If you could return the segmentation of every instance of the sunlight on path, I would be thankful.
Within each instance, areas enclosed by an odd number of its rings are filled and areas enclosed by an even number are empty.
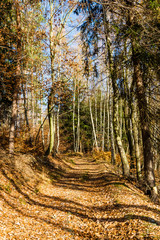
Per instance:
[[[21,181],[21,176],[14,176],[8,168],[1,172],[1,176],[2,182],[0,196],[0,233],[1,239],[38,239],[42,240],[61,239],[72,240],[77,239],[111,239],[146,239],[160,239],[159,231],[160,221],[160,207],[155,205],[139,190],[133,185],[124,180],[113,171],[112,167],[104,168],[104,163],[95,163],[92,159],[84,158],[65,158],[64,165],[65,171],[53,178],[53,170],[50,175],[46,175],[47,169],[43,171],[43,178],[33,186]]]

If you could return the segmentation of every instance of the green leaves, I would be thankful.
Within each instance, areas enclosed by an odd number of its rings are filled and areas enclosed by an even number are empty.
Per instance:
[[[149,3],[150,8],[154,10],[160,8],[160,2],[159,4],[158,0],[150,0]]]

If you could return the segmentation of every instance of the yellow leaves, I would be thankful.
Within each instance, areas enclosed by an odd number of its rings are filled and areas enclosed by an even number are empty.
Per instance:
[[[93,154],[93,158],[96,160],[104,160],[108,162],[109,161],[111,161],[111,152],[106,152],[94,150]]]

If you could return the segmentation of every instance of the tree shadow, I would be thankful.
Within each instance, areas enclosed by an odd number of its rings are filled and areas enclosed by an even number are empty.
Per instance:
[[[2,170],[2,173],[9,181],[15,188],[26,200],[30,205],[34,205],[47,209],[47,208],[55,210],[57,210],[68,213],[69,212],[74,215],[79,217],[88,219],[97,222],[95,221],[100,220],[102,222],[108,221],[112,221],[123,222],[128,220],[129,219],[138,219],[146,222],[155,223],[156,225],[160,225],[160,222],[150,217],[133,214],[128,214],[121,218],[99,218],[86,214],[86,210],[90,211],[91,212],[106,211],[111,211],[116,209],[120,211],[122,209],[141,209],[152,212],[160,215],[160,211],[158,209],[149,207],[144,205],[122,204],[104,205],[100,207],[90,206],[89,207],[78,202],[71,200],[65,198],[65,199],[59,197],[44,195],[46,194],[38,193],[36,195],[36,200],[23,190],[22,191],[23,187],[22,185],[22,189],[17,185],[15,181],[6,174],[4,170]],[[52,205],[48,204],[48,200],[52,201]],[[32,191],[33,191],[33,189],[29,188],[31,189],[26,189]],[[63,207],[61,204],[58,203],[63,203]],[[1,198],[5,198],[2,196],[1,194]],[[44,200],[42,204],[41,200]],[[118,184],[123,184],[119,182]],[[77,185],[74,186],[77,187]],[[45,200],[46,203],[44,203]]]
[[[26,211],[20,209],[15,205],[8,201],[5,197],[0,194],[0,198],[2,198],[8,206],[12,208],[22,215],[22,216],[30,218],[36,220],[36,221],[48,224],[61,229],[62,230],[67,231],[67,232],[72,234],[73,236],[78,235],[76,236],[82,237],[87,240],[92,239],[96,239],[94,240],[102,239],[98,237],[93,233],[89,232],[86,233],[82,231],[75,229],[70,228],[65,226],[61,223],[55,222],[55,220],[47,217],[48,218],[38,216],[31,213],[32,212],[27,213]],[[108,235],[106,231],[106,236]]]
[[[120,222],[118,223],[126,222],[129,220],[140,220],[147,223],[151,223],[160,226],[160,222],[153,218],[144,215],[132,214],[126,214],[122,217],[109,217],[110,213],[115,210],[119,212],[126,210],[131,210],[135,209],[155,213],[159,216],[160,212],[158,209],[150,207],[144,205],[122,204],[116,204],[104,205],[99,207],[92,204],[88,206],[77,201],[71,200],[66,197],[64,198],[59,197],[55,196],[49,196],[45,194],[39,193],[40,192],[35,193],[35,189],[25,182],[25,180],[21,173],[16,174],[14,167],[8,166],[7,173],[2,166],[1,172],[4,176],[16,190],[20,195],[24,197],[26,203],[32,206],[37,206],[43,211],[47,211],[47,209],[53,211],[57,210],[64,213],[70,213],[75,216],[90,221],[92,221],[96,224],[98,220],[102,223],[109,222]],[[47,171],[50,177],[51,177],[54,172],[60,174],[61,179],[57,179],[54,183],[55,186],[60,187],[64,189],[69,189],[90,192],[97,192],[102,191],[101,187],[113,185],[123,186],[127,188],[130,188],[125,182],[121,181],[119,176],[113,173],[108,172],[106,173],[89,174],[88,178],[84,179],[82,174],[68,173],[60,169],[56,169],[52,163],[47,163],[43,164],[43,161],[40,166],[46,166]],[[98,237],[93,232],[84,232],[79,229],[72,229],[66,226],[62,223],[57,220],[51,218],[51,216],[43,217],[35,214],[33,210],[32,211],[28,211],[27,207],[23,206],[19,207],[16,203],[16,198],[8,191],[5,195],[0,192],[0,197],[12,208],[21,214],[26,217],[32,218],[38,221],[43,222],[73,234],[73,235],[77,235],[85,239],[103,239]],[[103,213],[108,217],[96,217],[98,212]],[[13,177],[9,176],[12,172]],[[21,181],[19,186],[18,181]],[[106,229],[106,236],[108,234]]]

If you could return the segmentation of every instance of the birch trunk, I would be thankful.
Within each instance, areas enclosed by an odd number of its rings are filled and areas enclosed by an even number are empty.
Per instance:
[[[95,131],[97,135],[98,131],[98,125],[97,112],[97,97],[95,93]]]
[[[96,150],[99,151],[97,140],[96,132],[95,129],[95,125],[94,124],[92,110],[91,97],[89,99],[89,104],[90,114],[92,126],[94,139],[96,147]]]

